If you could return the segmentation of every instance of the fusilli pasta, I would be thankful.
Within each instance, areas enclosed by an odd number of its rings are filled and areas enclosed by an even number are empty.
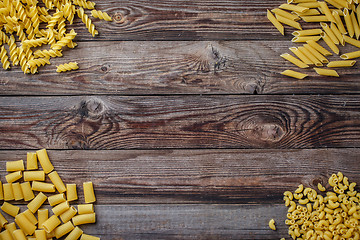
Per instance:
[[[76,62],[70,62],[68,63],[67,63],[57,66],[57,72],[63,72],[73,70],[75,70],[79,68],[78,65],[78,63]]]

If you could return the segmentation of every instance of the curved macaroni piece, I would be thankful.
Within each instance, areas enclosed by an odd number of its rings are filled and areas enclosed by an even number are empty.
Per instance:
[[[9,69],[10,67],[10,62],[8,57],[7,52],[4,46],[1,47],[0,55],[0,59],[4,69]]]
[[[275,221],[274,219],[271,219],[268,224],[271,229],[275,231],[276,230]]]
[[[79,68],[77,62],[70,62],[68,63],[67,63],[57,66],[57,72],[63,72],[73,70],[75,70]]]
[[[95,28],[94,23],[93,25],[91,19],[89,19],[88,15],[84,13],[84,9],[81,7],[77,9],[77,13],[79,17],[85,24],[87,28],[94,38],[95,35],[98,35],[98,31]]]
[[[106,21],[112,21],[112,18],[105,12],[104,12],[97,10],[92,10],[91,13],[93,17],[105,20]]]

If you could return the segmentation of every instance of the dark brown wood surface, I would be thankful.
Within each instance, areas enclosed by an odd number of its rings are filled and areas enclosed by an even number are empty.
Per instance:
[[[81,182],[93,180],[97,199],[97,223],[82,227],[86,233],[100,236],[102,240],[165,239],[289,239],[285,223],[286,209],[282,199],[284,191],[296,189],[299,184],[314,188],[319,182],[327,187],[327,177],[341,170],[352,181],[360,183],[360,79],[358,63],[352,68],[339,69],[340,78],[317,76],[312,69],[300,70],[311,75],[304,80],[291,79],[278,73],[286,69],[299,70],[278,56],[301,44],[290,43],[292,28],[286,27],[286,36],[281,36],[266,18],[266,9],[272,9],[286,1],[212,0],[201,1],[159,0],[117,0],[105,1],[95,0],[97,9],[107,12],[114,18],[114,22],[93,21],[100,34],[94,39],[77,18],[72,26],[78,34],[74,40],[79,44],[76,48],[63,50],[64,57],[51,59],[52,64],[41,68],[38,75],[25,75],[16,67],[8,71],[0,70],[0,180],[5,182],[5,161],[25,159],[27,151],[48,148],[50,158],[65,183],[78,183],[79,199],[74,204],[83,203]],[[55,72],[56,65],[76,60],[81,68],[77,71],[59,74]],[[274,218],[279,230],[269,230],[268,221]],[[350,46],[340,47],[341,54],[356,49]],[[307,24],[305,29],[319,26],[317,24]],[[339,56],[330,56],[328,60],[339,60]],[[19,202],[20,209],[25,209],[25,202]]]

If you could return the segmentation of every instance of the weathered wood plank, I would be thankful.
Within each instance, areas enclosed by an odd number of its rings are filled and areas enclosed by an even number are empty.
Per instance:
[[[55,168],[65,183],[76,183],[78,187],[79,203],[83,202],[82,183],[89,180],[93,181],[98,204],[115,204],[138,203],[142,204],[161,203],[282,203],[283,192],[288,190],[294,191],[300,183],[307,187],[315,188],[319,182],[330,189],[327,181],[330,175],[341,171],[352,181],[360,183],[360,167],[358,163],[360,152],[360,148],[355,149],[314,149],[292,150],[137,150],[106,151],[76,150],[61,151],[48,150],[49,156]],[[5,162],[22,159],[26,160],[26,151],[0,151],[0,180],[5,181]]]
[[[338,147],[360,147],[360,102],[359,96],[262,96],[175,96],[125,97],[107,96],[95,97],[91,96],[71,97],[0,97],[0,133],[1,149],[16,149],[44,147],[54,149],[106,149],[197,148],[315,148]]]
[[[193,204],[179,205],[175,204],[137,205],[132,204],[130,205],[95,205],[95,209],[97,221],[95,224],[88,224],[79,226],[85,233],[100,237],[102,240],[125,239],[127,240],[138,239],[204,239],[278,239],[281,237],[288,237],[287,232],[287,227],[284,223],[286,216],[286,207],[278,204],[271,205],[267,204],[252,205],[228,204],[224,205],[202,204]],[[273,232],[268,226],[268,222],[271,218],[276,219],[278,230]],[[13,218],[4,213],[8,220],[13,221]],[[21,210],[25,210],[25,206],[20,206]]]
[[[116,21],[108,22],[92,18],[94,23],[100,34],[96,39],[107,40],[228,40],[251,39],[257,40],[268,39],[279,39],[280,35],[277,31],[266,18],[266,9],[271,9],[276,7],[285,2],[279,0],[267,2],[257,0],[255,1],[236,1],[232,0],[218,1],[212,0],[204,1],[198,0],[192,1],[166,0],[168,1],[154,0],[135,0],[124,0],[98,1],[96,1],[96,9],[107,12]],[[79,19],[75,19],[75,23],[67,28],[74,28],[78,34],[77,39],[86,40],[92,40],[93,38]]]
[[[223,42],[92,42],[82,43],[74,50],[64,51],[64,57],[51,59],[52,65],[46,66],[40,69],[40,74],[32,75],[24,75],[18,67],[10,71],[0,70],[0,95],[61,95],[94,94],[225,94],[251,93],[268,94],[331,94],[360,93],[360,86],[358,76],[359,67],[338,69],[342,78],[321,77],[316,75],[312,69],[304,70],[299,70],[290,63],[279,57],[281,53],[289,52],[288,48],[295,45],[289,41],[264,41],[260,42],[248,41],[228,41]],[[307,73],[311,76],[305,80],[298,80],[283,76],[279,73],[288,68]],[[56,66],[70,61],[77,61],[80,67],[77,71],[66,73],[56,73]],[[328,60],[339,60],[338,56],[331,56]],[[348,47],[348,51],[354,50]]]

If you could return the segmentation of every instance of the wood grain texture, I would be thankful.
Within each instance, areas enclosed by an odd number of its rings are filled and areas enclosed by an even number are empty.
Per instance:
[[[206,1],[197,0],[193,1],[187,0],[168,0],[164,1],[158,0],[120,0],[102,1],[96,0],[96,9],[107,12],[114,20],[113,22],[107,22],[92,18],[97,30],[101,34],[95,38],[98,40],[240,40],[251,39],[255,40],[270,39],[278,39],[280,34],[277,31],[266,18],[266,8],[272,9],[285,2],[279,0],[266,2],[257,0],[253,1],[248,0],[242,1],[227,0],[223,1],[208,0]],[[93,40],[93,38],[79,19],[76,19],[74,25],[68,27],[74,28],[78,34],[77,39],[86,40]]]
[[[87,96],[77,97],[2,97],[0,109],[0,133],[1,149],[17,149],[45,147],[52,149],[121,149],[182,148],[315,148],[338,147],[360,147],[360,141],[360,105],[358,96],[262,96],[160,96],[138,97]]]
[[[76,183],[78,187],[79,203],[83,202],[82,182],[93,181],[98,204],[156,204],[204,203],[267,203],[282,203],[283,192],[288,190],[294,191],[300,183],[307,187],[315,188],[319,182],[330,189],[327,181],[331,174],[341,171],[351,181],[360,183],[360,167],[358,163],[360,153],[360,149],[314,149],[292,150],[257,150],[251,149],[247,150],[119,150],[107,151],[75,150],[62,151],[48,150],[49,156],[55,168],[65,183]],[[0,151],[0,180],[5,182],[5,162],[22,159],[26,160],[26,151]]]
[[[51,58],[51,64],[40,69],[40,73],[35,75],[24,75],[18,67],[8,71],[0,70],[0,95],[73,95],[94,94],[98,95],[109,94],[123,95],[146,94],[261,94],[335,94],[360,93],[360,86],[358,76],[359,67],[338,69],[341,78],[335,78],[319,76],[311,69],[300,71],[311,75],[305,80],[299,80],[283,76],[279,72],[289,69],[298,69],[278,55],[289,51],[289,47],[295,45],[289,41],[264,41],[260,42],[250,41],[229,41],[217,42],[211,41],[191,42],[156,42],[152,41],[130,42],[95,42],[80,43],[76,50],[64,50],[64,58]],[[75,61],[79,63],[80,69],[74,72],[62,73],[56,73],[56,66],[70,61]],[[331,56],[328,60],[337,60],[339,57]],[[355,50],[348,47],[349,51]]]

